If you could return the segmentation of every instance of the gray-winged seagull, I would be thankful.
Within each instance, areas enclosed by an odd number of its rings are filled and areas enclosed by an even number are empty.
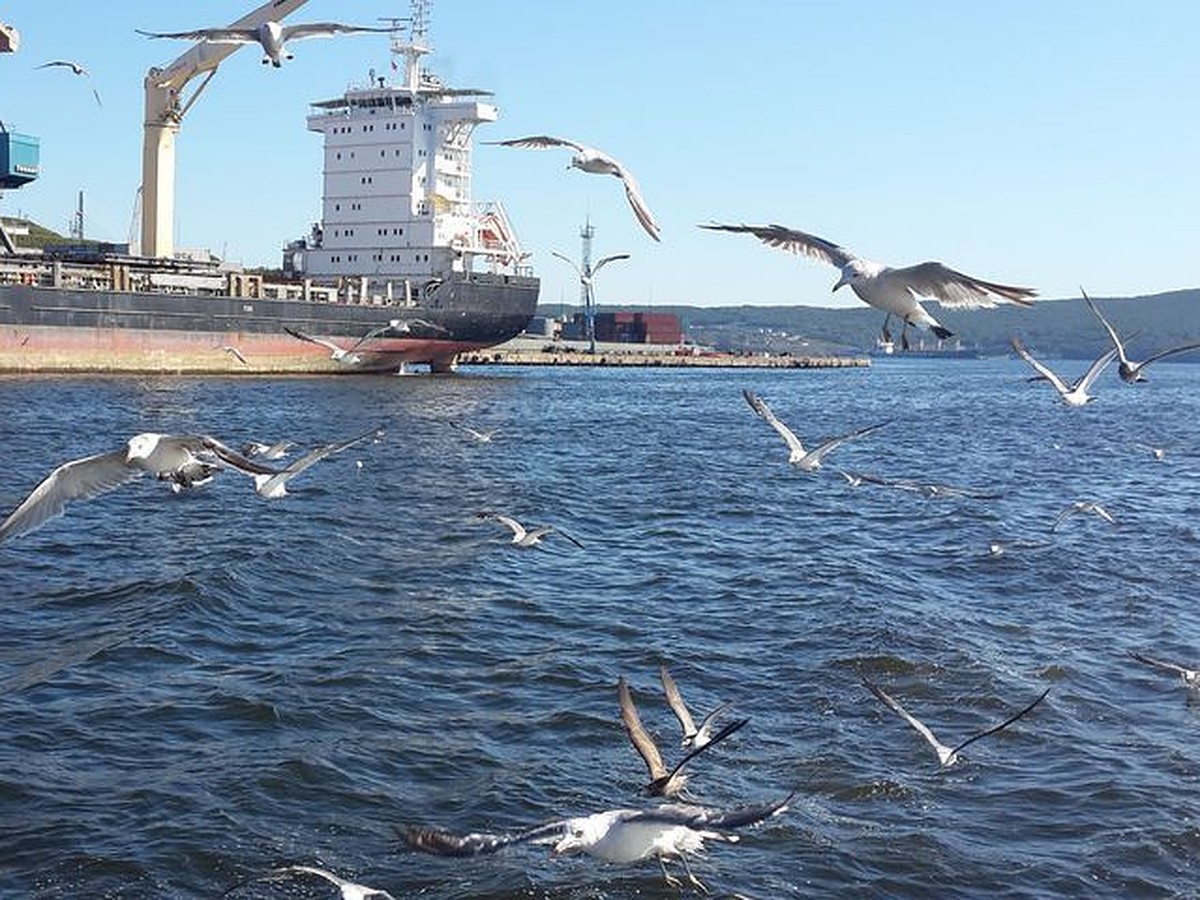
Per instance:
[[[931,298],[952,309],[992,308],[1003,302],[1027,306],[1036,293],[1033,289],[988,282],[956,271],[939,262],[930,261],[910,266],[896,268],[861,258],[839,245],[811,234],[777,225],[745,225],[711,224],[699,226],[706,229],[754,235],[766,244],[820,261],[839,268],[842,275],[832,290],[848,285],[861,300],[912,325],[928,328],[939,338],[948,338],[953,334],[937,322],[922,306],[918,298]]]
[[[512,517],[489,510],[483,510],[476,513],[477,518],[495,521],[510,529],[513,535],[511,543],[523,548],[529,548],[538,546],[544,538],[552,534],[558,534],[577,546],[583,548],[582,543],[567,533],[550,525],[528,528]]]
[[[717,717],[731,705],[723,703],[704,716],[698,728],[674,680],[665,665],[661,665],[659,671],[661,683],[669,706],[679,722],[682,730],[681,746],[685,749],[700,749],[713,741],[713,731]]]
[[[277,499],[288,495],[287,483],[313,465],[331,455],[339,453],[372,437],[380,437],[383,433],[383,428],[376,428],[348,440],[327,444],[310,451],[281,470],[254,476],[257,493],[266,499]]]
[[[1132,658],[1144,664],[1178,675],[1185,686],[1191,689],[1200,689],[1200,671],[1172,662],[1164,661],[1132,651],[1128,651]]]
[[[1046,380],[1052,385],[1066,405],[1074,407],[1083,406],[1096,398],[1088,393],[1096,379],[1118,354],[1115,348],[1100,355],[1080,378],[1070,385],[1029,353],[1018,338],[1014,336],[1010,341],[1016,353],[1031,366]]]
[[[296,338],[303,341],[316,344],[330,350],[331,359],[340,363],[348,365],[355,365],[361,362],[361,358],[351,350],[347,350],[328,340],[311,336],[285,326],[284,331]]]
[[[1087,304],[1108,333],[1113,344],[1118,360],[1118,374],[1125,383],[1135,383],[1147,380],[1141,371],[1155,361],[1177,354],[1200,350],[1200,341],[1173,347],[1156,353],[1141,362],[1131,361],[1127,355],[1124,345],[1114,328],[1101,313],[1094,303],[1081,288],[1081,292]]]
[[[505,147],[534,148],[566,147],[575,150],[569,165],[587,173],[612,175],[619,178],[623,183],[628,202],[638,222],[654,240],[659,241],[659,228],[642,196],[639,185],[631,172],[613,157],[600,150],[568,139],[544,135],[526,137],[489,143]]]
[[[882,427],[886,422],[870,426],[828,439],[813,449],[807,451],[799,438],[790,428],[778,419],[767,404],[753,391],[743,389],[743,396],[754,412],[779,433],[789,448],[789,463],[806,472],[813,472],[819,469],[825,456],[843,443],[866,435]]]
[[[286,52],[286,44],[291,41],[310,38],[362,33],[390,33],[394,29],[385,27],[356,26],[330,22],[303,23],[284,25],[276,21],[267,21],[253,28],[204,28],[187,31],[165,33],[134,30],[139,34],[152,38],[163,38],[213,42],[214,43],[259,44],[264,51],[263,65],[268,63],[279,68],[283,59],[290,60],[294,58],[290,52]]]
[[[53,67],[68,68],[74,75],[90,78],[90,73],[84,66],[76,62],[68,60],[53,60],[34,67],[40,69]],[[99,106],[103,106],[98,90],[93,86],[92,90],[94,98]]]
[[[51,518],[61,515],[70,501],[91,499],[148,473],[161,480],[180,482],[193,479],[199,463],[225,463],[245,473],[258,477],[272,475],[277,471],[249,460],[211,436],[199,435],[167,435],[155,433],[142,433],[131,437],[123,449],[71,461],[54,469],[0,525],[0,541],[30,532]]]
[[[1051,531],[1056,530],[1063,521],[1074,515],[1088,513],[1092,514],[1112,525],[1116,524],[1114,517],[1101,505],[1093,501],[1075,501],[1059,512],[1051,524]]]
[[[308,875],[318,877],[336,886],[340,893],[342,900],[395,900],[392,894],[385,890],[374,888],[347,880],[325,869],[313,866],[299,865],[290,865],[274,869],[252,880],[255,881],[278,881],[299,875]]]
[[[687,777],[681,770],[694,757],[732,734],[747,724],[749,720],[743,719],[729,724],[714,735],[704,744],[691,750],[669,771],[664,764],[659,749],[642,724],[625,679],[622,675],[618,681],[618,699],[622,720],[631,743],[646,765],[651,780],[645,787],[646,793],[652,796],[672,797],[683,793]]]
[[[667,883],[678,886],[679,882],[666,871],[666,860],[679,860],[692,884],[704,890],[703,884],[691,873],[685,857],[702,852],[705,840],[737,842],[738,836],[729,832],[739,828],[755,825],[783,812],[794,795],[780,800],[721,809],[668,803],[648,810],[617,809],[555,821],[514,833],[476,833],[457,835],[430,828],[414,827],[397,828],[400,838],[412,849],[431,854],[453,857],[468,857],[495,853],[514,844],[551,845],[553,855],[583,853],[612,863],[628,864],[652,857],[658,859]]]
[[[873,694],[919,733],[932,747],[936,753],[941,767],[949,767],[957,761],[959,753],[966,747],[982,738],[1001,731],[1030,712],[1045,699],[1049,692],[1049,687],[1030,704],[999,724],[973,735],[955,746],[950,747],[940,742],[929,728],[909,713],[893,698],[880,687],[863,677],[863,683]]]

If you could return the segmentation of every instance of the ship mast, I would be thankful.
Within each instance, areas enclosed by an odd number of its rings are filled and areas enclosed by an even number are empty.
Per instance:
[[[407,20],[409,25],[409,40],[405,42],[398,28],[406,19],[388,19],[393,25],[394,30],[390,47],[393,58],[393,68],[397,67],[399,58],[403,58],[404,72],[401,86],[415,96],[421,85],[420,57],[432,53],[432,48],[428,43],[428,33],[430,17],[430,0],[411,0],[410,16]]]

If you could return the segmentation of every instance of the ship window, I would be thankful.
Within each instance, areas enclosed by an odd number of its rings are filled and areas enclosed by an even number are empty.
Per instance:
[[[336,159],[340,160],[341,158],[341,152],[337,152],[336,157]]]

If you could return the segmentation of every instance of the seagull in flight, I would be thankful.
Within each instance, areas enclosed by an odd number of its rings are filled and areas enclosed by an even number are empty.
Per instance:
[[[1134,445],[1137,449],[1142,450],[1150,454],[1153,459],[1157,461],[1164,461],[1166,454],[1166,448],[1138,442],[1135,442]]]
[[[713,729],[718,716],[730,707],[728,703],[722,704],[705,716],[697,728],[689,711],[673,678],[664,664],[659,671],[661,683],[669,706],[679,722],[682,730],[681,746],[685,749],[701,749],[714,741]]]
[[[1058,513],[1051,526],[1051,531],[1055,531],[1062,522],[1073,515],[1085,513],[1093,514],[1112,525],[1116,524],[1114,517],[1100,504],[1090,501],[1075,501]]]
[[[308,335],[285,326],[284,331],[298,339],[319,345],[329,350],[333,360],[346,365],[358,365],[362,358],[351,350],[347,350],[330,341]]]
[[[535,547],[541,543],[543,538],[551,534],[558,534],[582,549],[584,545],[570,535],[549,525],[532,528],[528,528],[512,517],[489,510],[483,510],[476,514],[477,518],[496,521],[510,529],[513,534],[511,543],[523,548]]]
[[[1163,661],[1129,650],[1129,655],[1134,659],[1147,665],[1176,674],[1180,677],[1184,685],[1191,690],[1200,689],[1200,671],[1182,666],[1176,663]]]
[[[348,25],[330,22],[303,23],[284,25],[277,21],[267,21],[253,28],[204,28],[187,31],[165,33],[134,30],[145,37],[206,41],[216,43],[259,44],[264,51],[263,65],[270,63],[275,68],[281,67],[282,59],[293,60],[293,54],[286,51],[286,44],[295,40],[358,33],[390,33],[393,28]]]
[[[659,749],[642,724],[625,679],[622,675],[618,681],[618,698],[621,716],[631,743],[647,767],[651,780],[645,787],[646,793],[652,796],[672,797],[683,793],[687,776],[680,771],[693,758],[746,725],[749,720],[743,719],[732,723],[719,731],[701,746],[695,747],[688,753],[669,771],[664,764]]]
[[[1141,362],[1134,362],[1129,359],[1124,345],[1114,328],[1102,314],[1095,304],[1081,288],[1081,292],[1088,306],[1108,333],[1113,344],[1118,360],[1118,374],[1125,383],[1135,383],[1149,380],[1142,374],[1142,370],[1153,362],[1163,358],[1181,353],[1194,351],[1200,349],[1200,342],[1195,342],[1167,349],[1154,354]]]
[[[302,865],[292,865],[274,869],[254,880],[263,881],[279,881],[285,878],[302,875],[316,876],[329,882],[338,888],[342,900],[396,900],[389,892],[346,880],[327,870],[317,867]]]
[[[1055,388],[1066,405],[1074,407],[1082,406],[1097,399],[1088,393],[1096,379],[1112,361],[1117,353],[1115,348],[1104,353],[1095,360],[1081,377],[1069,386],[1055,373],[1032,356],[1015,335],[1010,342],[1018,355]]]
[[[782,436],[790,450],[789,463],[806,472],[814,472],[820,468],[823,460],[826,455],[847,441],[864,436],[882,427],[884,423],[871,426],[828,439],[812,450],[807,450],[793,431],[776,417],[768,405],[753,391],[743,389],[743,396],[754,412],[763,419]]]
[[[660,229],[643,198],[637,182],[632,173],[613,157],[602,151],[568,139],[544,135],[526,137],[489,143],[505,147],[534,148],[566,147],[575,151],[569,166],[588,173],[612,175],[619,178],[623,183],[627,199],[635,217],[644,230],[656,241],[660,240]]]
[[[68,68],[74,75],[90,78],[90,73],[84,66],[76,62],[68,60],[53,60],[35,67],[37,70],[52,67]],[[92,90],[94,98],[99,106],[103,106],[100,95],[94,86]]]
[[[479,430],[460,422],[449,420],[446,424],[465,433],[479,443],[491,443],[496,433],[496,429],[486,430]]]
[[[863,683],[874,695],[911,726],[932,746],[938,757],[940,766],[944,768],[952,765],[957,761],[959,753],[967,746],[982,738],[1001,731],[1030,712],[1045,699],[1049,692],[1049,687],[1030,704],[1001,723],[976,734],[954,746],[950,747],[940,742],[929,728],[909,713],[893,698],[880,687],[863,677]]]
[[[384,434],[383,428],[375,428],[367,432],[345,441],[327,444],[310,451],[290,464],[282,470],[254,475],[256,491],[264,499],[278,499],[288,495],[287,483],[313,465],[334,454],[339,453],[372,437],[379,438]]]
[[[270,444],[254,441],[245,442],[241,447],[242,454],[249,458],[259,457],[266,460],[276,460],[285,457],[295,445],[291,440],[281,440]]]
[[[63,514],[69,502],[94,498],[146,474],[181,484],[194,481],[200,465],[214,460],[256,477],[274,474],[275,470],[248,459],[213,437],[205,435],[168,435],[156,433],[141,433],[130,438],[124,448],[67,462],[53,470],[0,525],[0,541],[28,533],[53,518]]]
[[[842,275],[832,290],[849,285],[856,295],[866,303],[901,319],[905,324],[927,328],[942,340],[953,335],[921,306],[918,297],[931,298],[952,309],[992,308],[1004,302],[1028,307],[1036,293],[1033,289],[988,282],[953,270],[939,262],[925,262],[911,266],[896,268],[861,258],[839,245],[814,235],[777,225],[745,225],[712,224],[699,226],[706,229],[753,235],[768,245],[802,255],[839,268]]]
[[[237,347],[230,345],[222,345],[221,350],[236,358],[242,365],[249,365],[248,361]]]
[[[707,889],[691,872],[687,862],[687,855],[702,853],[705,841],[737,842],[738,836],[731,831],[757,824],[785,812],[794,794],[780,800],[721,809],[668,803],[646,810],[614,809],[583,816],[554,821],[514,833],[454,835],[440,830],[420,827],[396,828],[401,839],[411,849],[425,853],[451,857],[470,857],[495,853],[515,844],[550,845],[552,855],[584,854],[613,863],[628,864],[652,857],[657,859],[668,884],[678,886],[680,882],[666,871],[666,860],[679,860],[691,883],[701,890]]]

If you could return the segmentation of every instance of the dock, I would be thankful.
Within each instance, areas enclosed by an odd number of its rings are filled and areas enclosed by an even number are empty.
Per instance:
[[[583,342],[556,341],[550,342],[520,338],[483,350],[460,354],[458,365],[542,366],[610,366],[700,368],[843,368],[870,367],[870,356],[798,356],[789,354],[731,353],[705,349],[606,343],[598,344],[592,353]]]

